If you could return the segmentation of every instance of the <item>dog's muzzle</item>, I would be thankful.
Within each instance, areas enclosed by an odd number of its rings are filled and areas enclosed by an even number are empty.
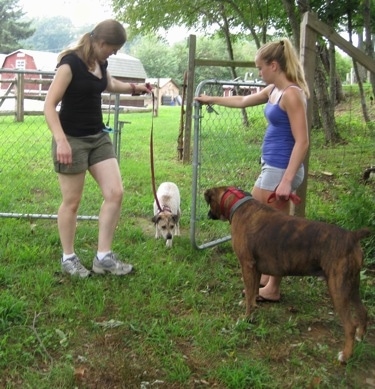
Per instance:
[[[214,213],[213,214],[211,210],[209,210],[207,215],[208,219],[214,220],[218,220],[219,219]]]

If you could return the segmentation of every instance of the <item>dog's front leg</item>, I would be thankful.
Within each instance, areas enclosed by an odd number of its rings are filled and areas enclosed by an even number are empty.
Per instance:
[[[179,221],[178,221],[175,227],[176,228],[175,233],[176,236],[180,236],[180,230]]]
[[[239,257],[244,285],[245,293],[246,313],[246,317],[250,317],[252,311],[256,306],[256,297],[258,293],[260,279],[261,275],[256,268],[256,264],[252,257],[248,256]]]

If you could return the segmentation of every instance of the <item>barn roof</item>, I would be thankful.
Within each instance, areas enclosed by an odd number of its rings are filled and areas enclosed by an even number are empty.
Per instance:
[[[161,88],[169,82],[172,82],[178,89],[178,86],[175,81],[171,78],[147,78],[146,81],[152,85],[156,85],[159,83],[160,88]]]
[[[6,54],[0,54],[0,69],[3,65],[6,57]]]
[[[108,58],[108,69],[111,75],[115,77],[122,77],[138,79],[145,79],[147,75],[143,66],[143,65],[139,59],[123,53],[118,53],[115,55],[113,55]]]
[[[54,53],[41,51],[29,50],[20,49],[8,55],[9,56],[18,52],[21,52],[32,57],[34,60],[36,67],[37,70],[44,71],[54,71],[56,68],[57,62],[57,58],[58,54]]]

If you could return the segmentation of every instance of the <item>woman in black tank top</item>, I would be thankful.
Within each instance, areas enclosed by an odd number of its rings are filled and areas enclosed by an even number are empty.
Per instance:
[[[117,53],[126,41],[126,31],[119,22],[109,19],[100,23],[91,31],[83,35],[75,47],[65,50],[59,55],[56,74],[47,94],[44,111],[45,117],[52,134],[52,151],[54,166],[58,176],[62,197],[62,202],[58,211],[58,227],[62,249],[61,267],[63,272],[83,278],[92,274],[81,262],[76,253],[74,245],[75,238],[77,214],[84,187],[86,170],[92,175],[104,197],[99,216],[99,231],[97,251],[93,261],[92,270],[96,273],[109,273],[117,275],[124,275],[132,272],[132,265],[120,261],[111,250],[115,229],[119,220],[123,195],[123,186],[119,168],[111,139],[104,129],[101,106],[101,95],[104,90],[113,93],[150,93],[148,85],[121,82],[110,75],[107,69],[108,57]],[[61,102],[61,110],[57,112],[57,107]]]

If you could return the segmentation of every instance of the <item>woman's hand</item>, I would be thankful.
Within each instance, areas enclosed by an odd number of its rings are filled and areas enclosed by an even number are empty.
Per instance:
[[[201,103],[202,104],[211,104],[212,102],[212,97],[207,95],[202,95],[198,96],[193,99]]]
[[[71,165],[72,163],[72,152],[71,147],[67,139],[66,138],[56,142],[57,149],[56,150],[56,155],[58,162],[62,164]]]
[[[132,89],[132,95],[138,95],[151,93],[153,88],[152,87],[151,83],[139,84],[130,83],[130,85]]]
[[[282,180],[275,190],[277,200],[282,200],[286,201],[289,200],[290,195],[292,191],[291,184],[291,183],[284,182],[283,180]]]

